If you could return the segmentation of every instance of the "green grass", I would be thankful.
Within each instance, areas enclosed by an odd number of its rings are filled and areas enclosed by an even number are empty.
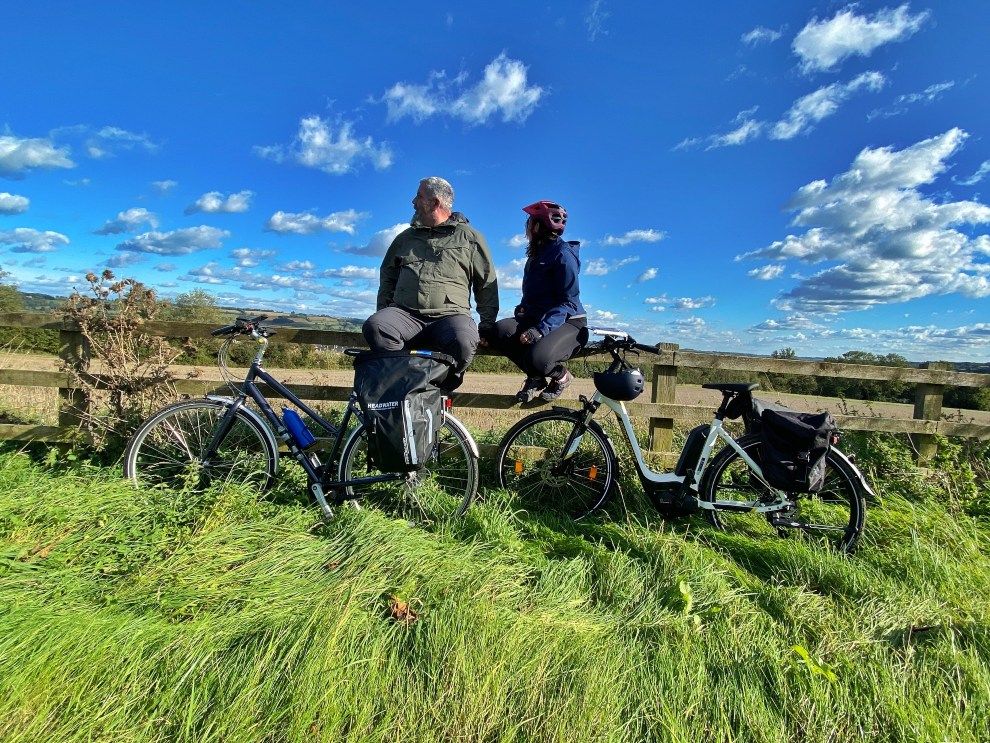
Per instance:
[[[272,504],[232,488],[199,495],[135,491],[111,469],[82,465],[55,468],[14,452],[0,455],[0,741],[433,741],[448,740],[535,741],[847,741],[986,740],[990,690],[990,493],[986,444],[964,450],[945,441],[939,465],[927,472],[916,470],[901,443],[873,435],[854,443],[882,498],[867,511],[867,533],[856,556],[848,559],[790,540],[754,540],[715,531],[701,520],[661,522],[626,482],[628,511],[615,504],[606,516],[581,526],[513,509],[510,493],[491,489],[461,523],[434,528],[417,527],[374,508],[344,510],[329,526],[315,527],[316,510],[292,498],[299,482],[286,484]],[[399,600],[414,612],[401,620]]]

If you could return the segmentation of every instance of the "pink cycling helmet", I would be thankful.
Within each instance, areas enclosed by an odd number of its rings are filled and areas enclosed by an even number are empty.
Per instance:
[[[523,207],[523,211],[537,220],[553,233],[560,235],[564,232],[567,219],[567,213],[565,208],[557,203],[545,200],[541,200],[530,205]]]

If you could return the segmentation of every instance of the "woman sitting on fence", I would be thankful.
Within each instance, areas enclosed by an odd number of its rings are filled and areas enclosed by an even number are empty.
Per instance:
[[[579,270],[578,243],[564,241],[561,236],[566,226],[567,212],[561,205],[548,201],[540,201],[522,208],[528,215],[525,230],[529,242],[522,286],[522,298],[512,317],[498,321],[492,344],[528,375],[516,397],[522,402],[529,402],[538,396],[547,402],[556,399],[573,380],[564,363],[583,347],[588,337],[586,314],[579,297]]]

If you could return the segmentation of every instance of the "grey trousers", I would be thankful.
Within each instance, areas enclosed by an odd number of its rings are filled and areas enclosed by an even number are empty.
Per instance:
[[[427,319],[396,306],[390,306],[377,311],[363,323],[362,333],[371,350],[390,351],[408,349],[422,349],[435,350],[453,356],[456,364],[441,384],[441,388],[452,391],[461,385],[465,370],[475,355],[479,341],[478,328],[472,318],[466,315],[452,315],[434,319]]]

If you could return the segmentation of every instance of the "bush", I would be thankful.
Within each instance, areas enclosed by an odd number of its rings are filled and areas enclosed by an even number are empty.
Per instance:
[[[174,398],[175,393],[168,367],[178,355],[177,351],[163,339],[144,335],[140,331],[142,323],[155,318],[161,307],[153,290],[132,279],[117,280],[109,269],[98,276],[91,272],[86,275],[92,297],[73,293],[63,308],[64,319],[80,328],[84,343],[63,363],[62,368],[72,376],[74,384],[83,393],[78,413],[82,430],[88,435],[98,450],[114,440],[120,440],[152,409]],[[102,362],[99,376],[89,372],[93,358]]]

